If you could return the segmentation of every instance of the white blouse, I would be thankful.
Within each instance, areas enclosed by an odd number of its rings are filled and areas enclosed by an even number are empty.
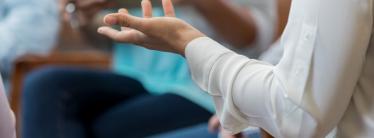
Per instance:
[[[15,119],[14,115],[9,106],[9,105],[3,85],[2,80],[0,75],[0,138],[16,138],[15,127]]]
[[[185,55],[189,63],[193,79],[205,90],[214,97],[218,115],[224,128],[234,133],[238,132],[250,125],[262,127],[275,136],[289,138],[324,137],[335,128],[338,137],[374,137],[374,47],[371,42],[373,31],[373,0],[293,0],[288,24],[282,37],[281,44],[284,49],[284,54],[279,64],[275,66],[264,62],[251,59],[237,54],[227,49],[216,42],[206,37],[196,39],[188,44]]]

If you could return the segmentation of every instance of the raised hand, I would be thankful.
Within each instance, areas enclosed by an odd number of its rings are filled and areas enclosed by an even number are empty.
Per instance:
[[[108,15],[104,18],[104,22],[108,25],[119,25],[123,27],[120,31],[113,29],[110,27],[100,27],[98,30],[99,33],[104,35],[116,41],[121,42],[131,43],[139,45],[149,49],[172,52],[177,53],[184,55],[184,51],[187,44],[191,41],[197,38],[206,36],[194,28],[190,25],[183,21],[179,19],[175,18],[175,13],[173,5],[171,0],[162,0],[162,3],[165,15],[164,17],[152,17],[152,3],[148,0],[143,0],[142,3],[143,14],[143,18],[133,16],[124,12],[120,12]]]

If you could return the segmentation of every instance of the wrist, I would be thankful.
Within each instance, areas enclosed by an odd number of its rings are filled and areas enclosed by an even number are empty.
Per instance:
[[[179,41],[178,48],[176,49],[177,51],[177,53],[183,56],[185,55],[185,51],[187,46],[188,46],[188,44],[194,40],[202,37],[206,37],[207,36],[202,33],[194,29],[193,30],[189,30],[185,32],[182,34],[180,35],[184,37],[179,37],[182,39]]]

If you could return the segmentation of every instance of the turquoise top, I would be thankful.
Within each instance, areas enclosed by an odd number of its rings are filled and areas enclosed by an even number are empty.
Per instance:
[[[200,89],[191,79],[189,71],[188,66],[184,58],[179,55],[171,53],[154,51],[139,47],[129,44],[116,44],[114,52],[114,70],[119,73],[133,78],[139,81],[143,84],[145,88],[153,94],[158,95],[167,93],[171,93],[179,95],[188,99],[210,111],[214,113],[214,105],[212,100],[210,96],[205,92]],[[155,8],[154,15],[162,15],[162,10]],[[138,10],[130,12],[135,15],[140,15],[141,12]]]

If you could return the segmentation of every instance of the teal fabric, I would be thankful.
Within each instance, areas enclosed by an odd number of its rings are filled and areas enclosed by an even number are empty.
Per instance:
[[[167,93],[173,93],[179,95],[188,99],[199,105],[212,112],[214,111],[214,106],[213,102],[211,98],[207,93],[202,91],[192,80],[190,76],[188,66],[184,58],[178,55],[172,53],[160,52],[146,49],[129,44],[116,44],[114,51],[114,62],[113,67],[116,72],[133,78],[139,80],[143,84],[145,88],[153,94],[157,95]],[[159,16],[162,14],[162,10],[157,8],[153,11],[155,16]],[[132,10],[131,13],[135,15],[141,15],[141,12],[138,10]]]

